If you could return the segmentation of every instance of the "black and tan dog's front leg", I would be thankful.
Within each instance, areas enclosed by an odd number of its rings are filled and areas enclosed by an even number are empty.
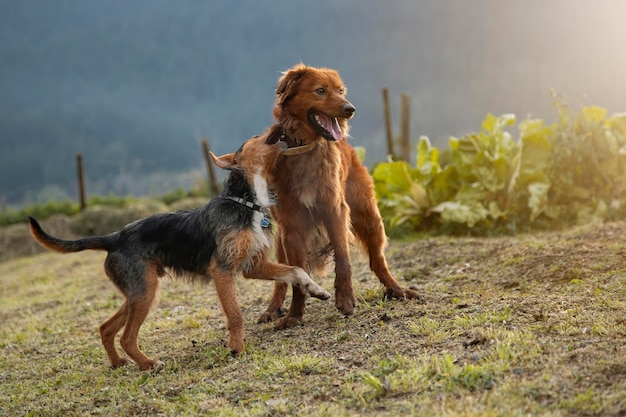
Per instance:
[[[267,261],[263,259],[259,259],[249,271],[244,272],[244,277],[252,279],[272,280],[290,284],[294,287],[299,288],[303,290],[310,295],[315,298],[326,300],[330,298],[330,294],[322,287],[318,284],[300,267],[286,265]]]
[[[229,333],[228,345],[232,354],[238,354],[244,351],[243,319],[242,314],[236,294],[235,277],[232,271],[225,270],[213,264],[208,270],[214,282],[220,302],[227,319],[227,326]]]
[[[285,300],[288,288],[288,284],[280,281],[274,281],[274,286],[270,302],[264,313],[258,318],[257,323],[264,323],[276,321],[285,315],[286,311],[283,306],[284,300]],[[286,255],[282,241],[282,234],[280,228],[276,235],[275,242],[275,251],[277,260],[281,264],[288,264]]]

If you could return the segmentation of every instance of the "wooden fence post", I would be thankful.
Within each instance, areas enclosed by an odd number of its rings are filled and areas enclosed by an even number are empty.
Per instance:
[[[202,139],[202,145],[203,153],[207,170],[208,176],[209,191],[211,192],[211,195],[217,195],[219,192],[216,176],[213,164],[209,154],[209,145],[207,139]]]
[[[401,129],[402,134],[401,136],[400,151],[402,160],[408,163],[410,162],[410,98],[408,94],[404,93],[401,97],[402,110],[401,117]]]
[[[79,199],[79,206],[81,212],[86,208],[84,183],[83,168],[82,156],[79,152],[76,156],[77,168],[78,183]]]
[[[389,102],[389,94],[388,89],[389,88],[385,87],[382,89],[384,112],[385,126],[386,130],[387,152],[392,159],[396,159],[394,152],[393,139],[391,119],[391,114]]]

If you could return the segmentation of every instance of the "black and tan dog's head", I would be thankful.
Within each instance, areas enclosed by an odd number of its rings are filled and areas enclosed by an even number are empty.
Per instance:
[[[238,150],[233,153],[225,154],[219,157],[210,152],[213,161],[219,168],[230,170],[240,168],[251,174],[255,173],[259,173],[266,177],[268,173],[275,167],[278,159],[286,149],[287,145],[284,141],[285,133],[283,128],[279,125],[275,125],[262,135],[258,135],[251,138],[242,144]]]
[[[270,175],[277,165],[278,159],[288,147],[284,140],[285,136],[285,130],[279,125],[274,125],[267,131],[263,135],[255,136],[243,143],[239,149],[233,153],[229,153],[218,157],[210,152],[211,157],[216,165],[223,169],[241,171],[255,191],[256,196],[261,200],[260,203],[266,206],[271,204],[271,193],[269,192],[267,183]]]
[[[287,129],[290,135],[294,135],[302,142],[309,143],[321,136],[330,141],[339,141],[348,134],[348,121],[354,114],[355,108],[346,98],[347,90],[337,71],[326,68],[316,68],[299,64],[284,72],[279,81],[276,90],[276,100],[273,110],[273,117]]]

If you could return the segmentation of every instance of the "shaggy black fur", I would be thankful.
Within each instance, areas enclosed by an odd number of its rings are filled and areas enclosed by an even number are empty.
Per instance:
[[[216,249],[216,240],[218,236],[243,230],[252,226],[254,210],[228,198],[239,197],[249,201],[255,201],[255,194],[243,170],[238,168],[231,170],[220,196],[213,198],[204,206],[190,210],[183,210],[167,213],[157,214],[129,224],[117,232],[104,236],[89,237],[76,240],[64,240],[47,234],[33,217],[29,217],[33,229],[46,240],[52,244],[61,248],[62,252],[75,252],[85,250],[104,250],[109,253],[105,263],[105,268],[116,285],[126,294],[130,295],[144,292],[145,282],[140,279],[126,279],[130,277],[143,276],[144,272],[141,268],[148,260],[160,265],[159,275],[165,275],[165,268],[170,269],[178,275],[196,279],[206,280],[210,278],[206,274],[209,263]],[[217,264],[227,270],[231,269],[233,265],[221,265]]]

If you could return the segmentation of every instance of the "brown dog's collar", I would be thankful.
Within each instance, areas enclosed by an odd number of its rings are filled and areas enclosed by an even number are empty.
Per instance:
[[[312,142],[312,143],[305,145],[289,148],[283,152],[283,155],[287,155],[288,156],[292,155],[296,155],[308,152],[314,149],[317,145],[317,141]]]

